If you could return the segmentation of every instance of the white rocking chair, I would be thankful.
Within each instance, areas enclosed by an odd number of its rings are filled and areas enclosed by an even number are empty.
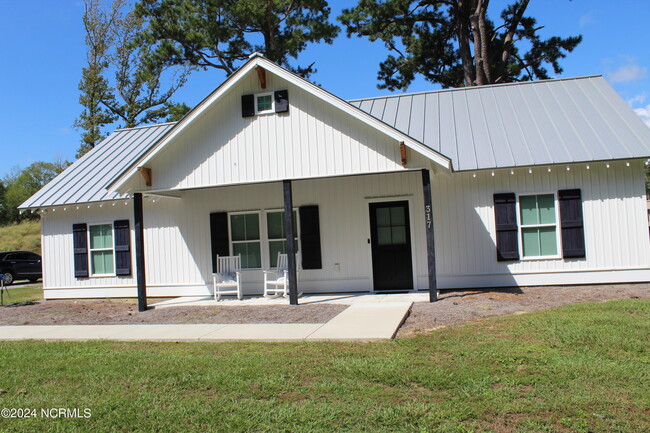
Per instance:
[[[213,274],[214,298],[216,301],[220,301],[222,295],[237,295],[238,300],[242,300],[241,279],[241,259],[240,254],[236,256],[216,256],[217,272]]]
[[[278,252],[277,261],[277,266],[275,270],[264,271],[264,297],[268,297],[287,296],[289,292],[289,282],[288,259],[288,255]],[[300,268],[299,259],[300,255],[296,254],[296,268]]]

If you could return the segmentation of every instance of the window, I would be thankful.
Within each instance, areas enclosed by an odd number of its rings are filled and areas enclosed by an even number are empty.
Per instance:
[[[267,226],[269,261],[271,268],[275,268],[277,264],[277,259],[278,253],[286,254],[286,236],[284,230],[284,211],[271,211],[266,213]],[[293,211],[293,216],[296,227],[296,231],[294,239],[294,246],[296,253],[298,250],[298,232],[297,228],[298,222],[296,211]]]
[[[274,113],[274,100],[273,93],[266,93],[260,94],[255,95],[255,114],[261,114]]]
[[[114,255],[113,228],[111,224],[101,224],[99,225],[90,225],[88,231],[91,275],[110,275],[114,274]]]
[[[521,195],[519,199],[521,239],[523,251],[523,256],[527,258],[538,257],[558,256],[558,242],[557,221],[555,199],[555,194],[544,194],[542,195]]]
[[[230,214],[230,222],[232,249],[232,254],[237,255],[241,254],[241,262],[242,268],[261,268],[261,246],[259,224],[259,212],[252,213]]]
[[[395,207],[380,207],[376,209],[377,239],[378,245],[402,245],[407,243],[405,210],[403,206],[397,206]]]

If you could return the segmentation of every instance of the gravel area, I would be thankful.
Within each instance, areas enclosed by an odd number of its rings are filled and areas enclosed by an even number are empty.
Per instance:
[[[429,332],[438,328],[462,324],[466,322],[489,317],[544,310],[568,304],[583,302],[595,302],[618,299],[643,298],[650,298],[650,284],[628,284],[581,286],[548,286],[485,290],[442,291],[439,301],[434,303],[415,303],[409,316],[397,334],[398,338],[420,333]]]
[[[293,306],[288,305],[240,306],[196,306],[164,308],[138,313],[136,299],[116,299],[112,300],[56,300],[0,307],[0,325],[128,324],[223,323],[227,324],[244,323],[325,323],[348,307],[344,305],[324,303]],[[397,337],[407,337],[411,335],[428,332],[442,327],[458,325],[482,318],[543,310],[567,304],[581,302],[595,302],[615,299],[650,298],[650,283],[642,284],[579,286],[552,286],[500,289],[443,291],[439,301],[435,303],[418,302],[413,305],[410,315],[398,332]]]
[[[235,324],[242,323],[325,323],[345,309],[347,305],[324,304],[320,305],[300,305],[296,307],[288,305],[256,306],[241,306],[212,307],[206,306],[178,307],[149,310],[138,314],[136,300],[123,300],[82,300],[74,301],[54,300],[0,307],[0,325],[38,325],[111,324],[174,324],[203,323]]]

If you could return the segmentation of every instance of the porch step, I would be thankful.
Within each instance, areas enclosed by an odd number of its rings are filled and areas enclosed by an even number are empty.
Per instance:
[[[410,311],[413,302],[379,302],[377,303],[357,303],[352,305],[308,336],[305,340],[371,340],[392,339]]]

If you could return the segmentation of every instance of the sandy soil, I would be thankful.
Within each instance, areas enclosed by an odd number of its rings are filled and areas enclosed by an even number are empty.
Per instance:
[[[323,305],[300,305],[296,307],[287,305],[227,307],[179,307],[149,310],[138,314],[136,300],[89,300],[69,301],[57,300],[55,301],[42,301],[28,305],[20,304],[13,306],[0,307],[0,325],[56,325],[79,324],[150,324],[217,323],[231,324],[242,323],[325,323],[345,309],[348,306],[331,304]]]
[[[0,325],[104,324],[139,324],[210,323],[325,323],[345,309],[347,305],[328,304],[255,306],[179,307],[160,309],[138,313],[136,300],[88,300],[68,301],[59,300],[0,307]],[[571,303],[604,301],[614,299],[650,298],[650,284],[537,287],[514,289],[443,291],[437,303],[415,303],[409,316],[398,333],[397,337],[405,337],[488,317],[543,310]]]
[[[402,337],[434,330],[441,327],[457,325],[470,321],[489,317],[543,310],[567,304],[582,302],[594,302],[617,299],[650,298],[650,284],[620,284],[616,285],[570,286],[550,286],[474,291],[442,291],[439,301],[434,303],[415,303],[408,318],[398,332],[397,337]]]

